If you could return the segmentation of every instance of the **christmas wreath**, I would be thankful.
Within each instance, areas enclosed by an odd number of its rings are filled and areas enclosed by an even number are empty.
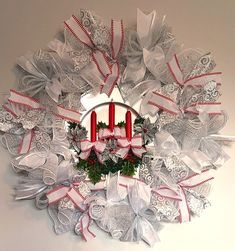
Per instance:
[[[19,58],[17,64],[19,86],[18,90],[11,90],[9,97],[0,110],[0,129],[3,133],[1,138],[3,144],[13,156],[12,165],[15,172],[20,175],[20,181],[15,188],[15,200],[33,199],[37,208],[47,209],[53,221],[55,233],[60,234],[71,230],[86,240],[93,239],[95,235],[89,226],[94,222],[113,237],[122,241],[137,241],[142,240],[152,246],[158,239],[157,231],[162,222],[189,222],[192,215],[199,215],[204,208],[210,204],[206,198],[210,188],[210,182],[213,178],[211,172],[224,164],[228,158],[220,143],[226,138],[218,135],[219,130],[226,124],[227,117],[219,101],[221,82],[221,72],[214,72],[215,62],[210,53],[204,53],[198,50],[184,49],[177,42],[164,18],[157,17],[156,10],[147,15],[137,10],[137,30],[125,29],[122,21],[111,21],[111,25],[107,25],[91,11],[81,10],[77,16],[72,16],[64,23],[65,29],[44,48]],[[108,124],[100,120],[97,122],[96,106],[108,105]],[[120,106],[124,106],[126,110],[125,119],[115,115],[115,110]],[[84,105],[83,99],[88,96],[94,97],[90,110]],[[84,117],[90,117],[90,130],[83,121]],[[122,102],[115,100],[115,91],[122,98]],[[108,102],[95,103],[99,96]]]

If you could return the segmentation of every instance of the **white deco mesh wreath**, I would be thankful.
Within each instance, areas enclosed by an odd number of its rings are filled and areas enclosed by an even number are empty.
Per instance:
[[[19,58],[17,62],[19,89],[10,91],[10,96],[0,110],[0,129],[3,133],[1,141],[13,156],[12,165],[15,172],[20,175],[20,182],[15,188],[15,200],[33,199],[37,208],[47,209],[53,221],[55,233],[61,234],[72,230],[86,240],[94,238],[94,234],[90,229],[90,225],[95,222],[100,228],[121,241],[137,241],[142,240],[152,246],[158,239],[157,232],[163,222],[183,222],[190,221],[191,216],[198,215],[209,203],[206,197],[210,189],[211,172],[224,164],[228,157],[217,140],[225,139],[216,133],[225,125],[227,118],[218,101],[220,94],[221,72],[214,72],[215,63],[210,53],[190,49],[184,50],[177,44],[174,36],[163,18],[158,18],[155,11],[147,15],[138,10],[137,15],[137,31],[124,28],[123,21],[111,21],[111,25],[106,25],[92,12],[82,9],[78,16],[73,16],[65,22],[65,31],[49,43],[46,48]],[[88,111],[81,100],[87,95],[94,96],[94,100],[103,95],[111,103],[105,103],[109,108],[109,124],[97,121],[96,108],[98,104],[94,101],[92,110]],[[127,110],[125,120],[115,121],[115,107],[124,106]],[[90,138],[88,139],[86,129],[81,121],[87,114],[91,116]],[[117,91],[121,94],[123,102],[117,102],[112,94]],[[138,104],[139,108],[137,112],[132,108]],[[132,127],[132,115],[136,117]]]

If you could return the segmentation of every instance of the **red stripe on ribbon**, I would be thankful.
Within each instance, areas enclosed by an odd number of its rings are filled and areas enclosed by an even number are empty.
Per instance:
[[[53,114],[55,114],[57,116],[70,121],[79,123],[80,122],[80,118],[82,114],[80,112],[70,109],[65,108],[60,105],[57,105],[57,112]]]
[[[104,52],[97,51],[96,53],[92,52],[92,58],[98,70],[101,74],[103,77],[104,78],[105,78],[110,74],[112,73],[112,69]],[[100,60],[100,64],[99,62]]]
[[[167,63],[168,68],[176,82],[181,85],[183,85],[184,84],[182,72],[177,58],[175,54],[173,58],[173,59]]]
[[[5,110],[11,114],[12,114],[12,116],[16,118],[17,116],[17,114],[5,104],[2,105],[2,106]]]
[[[213,73],[200,74],[202,75],[195,76],[186,80],[185,83],[186,84],[190,83],[191,81],[206,77],[213,76],[211,77],[216,76],[214,77],[222,75],[222,72],[211,72]],[[218,83],[216,84],[220,84],[222,83]]]
[[[10,94],[11,94],[10,98],[7,100],[11,103],[32,109],[46,110],[46,108],[39,105],[41,104],[36,100],[21,93],[14,90],[10,90]],[[57,112],[54,113],[55,115],[64,119],[67,120],[75,122],[80,122],[81,113],[74,110],[65,108],[59,105],[57,105]],[[17,115],[18,116],[20,114],[17,114],[5,105],[4,108],[8,110],[7,111],[11,112],[13,116]]]
[[[215,81],[218,84],[220,84],[220,75],[223,73],[219,72],[216,72],[203,74],[196,76],[195,76],[184,81],[183,78],[183,74],[177,57],[176,54],[175,54],[173,58],[167,64],[167,66],[173,77],[178,84],[182,85],[186,84],[188,85],[199,86],[204,85],[209,82],[211,81]]]
[[[40,107],[40,105],[39,101],[28,96],[22,93],[16,91],[12,89],[10,89],[10,97],[8,99],[9,102],[15,104],[19,104],[23,106],[25,106],[32,109],[42,109],[42,107]]]
[[[148,101],[148,104],[155,106],[160,109],[164,110],[169,113],[175,115],[179,114],[177,113],[172,111],[158,104],[151,101]]]
[[[59,186],[52,190],[47,193],[46,196],[47,196],[49,205],[56,203],[66,197],[68,197],[74,204],[77,208],[83,212],[85,211],[87,207],[85,204],[83,205],[85,198],[81,195],[82,194],[73,187],[79,183],[72,183],[70,187],[64,186]]]
[[[92,58],[98,70],[104,79],[104,85],[101,86],[101,93],[104,93],[110,96],[114,88],[114,87],[118,80],[120,75],[120,67],[116,60],[118,53],[122,50],[124,43],[124,34],[123,21],[117,21],[111,20],[111,42],[112,60],[115,61],[111,67],[109,63],[105,54],[96,48],[95,44],[93,42],[89,33],[78,19],[73,15],[70,19],[65,22],[64,21],[65,25],[74,36],[80,41],[86,45],[92,50],[96,49],[96,53],[92,52]]]
[[[65,25],[74,36],[81,42],[90,48],[92,48],[95,46],[88,32],[82,24],[77,18],[76,16],[72,15],[70,19],[64,22]]]
[[[124,35],[123,20],[120,21],[120,22],[112,20],[111,21],[111,42],[112,56],[113,60],[114,58],[115,60],[118,54],[122,49],[124,44]],[[113,45],[117,43],[117,46],[115,46]]]
[[[101,91],[99,92],[104,93],[109,97],[110,96],[119,78],[120,74],[120,68],[119,63],[116,63],[112,65],[112,73],[105,78],[104,82],[105,84],[101,86]],[[117,68],[114,68],[115,67]]]
[[[84,240],[87,241],[91,239],[96,237],[96,235],[92,232],[90,230],[91,217],[90,216],[88,213],[86,213],[81,216],[80,223],[81,233]]]
[[[154,94],[163,98],[172,102],[172,103],[176,103],[173,101],[174,100],[169,97],[163,95],[155,91],[153,91],[153,95]]]
[[[180,214],[180,223],[190,221],[191,218],[190,211],[187,201],[186,197],[185,188],[193,188],[201,185],[215,178],[209,175],[209,170],[205,170],[200,173],[202,174],[194,174],[178,182],[178,184],[180,188],[180,192],[182,199],[183,200],[178,202],[178,203]]]
[[[32,141],[33,138],[35,134],[34,135],[34,131],[33,129],[25,133],[20,143],[18,150],[18,154],[21,154],[28,153],[31,147]]]

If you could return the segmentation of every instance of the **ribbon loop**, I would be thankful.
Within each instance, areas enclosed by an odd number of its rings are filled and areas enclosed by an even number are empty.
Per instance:
[[[201,185],[213,179],[213,178],[210,173],[209,170],[205,170],[200,174],[195,174],[185,179],[178,182],[179,188],[179,193],[181,197],[181,201],[178,201],[178,203],[180,214],[180,222],[186,222],[191,220],[191,217],[189,208],[186,196],[186,193],[185,188],[193,188]]]
[[[184,83],[182,72],[182,71],[180,67],[178,59],[176,55],[173,55],[175,56],[171,59],[172,60],[168,62],[167,65],[173,77],[176,82],[177,83],[181,85],[185,84]]]
[[[111,40],[112,54],[112,58],[115,59],[116,59],[121,50],[122,50],[124,42],[124,34],[123,21],[117,21],[111,20],[111,36],[112,42]]]
[[[112,131],[108,128],[101,128],[98,133],[99,140],[100,139],[105,139],[111,137],[113,137],[117,139],[122,138],[124,138],[126,135],[125,128],[123,127],[114,127],[113,131]]]
[[[142,154],[147,151],[142,147],[143,144],[141,135],[135,135],[130,141],[126,138],[122,138],[118,139],[118,145],[121,147],[115,153],[123,159],[125,159],[126,158],[130,149],[132,150],[132,151],[136,156],[141,158]]]
[[[72,15],[69,20],[68,20],[64,22],[65,25],[74,36],[80,41],[84,44],[91,48],[95,47],[94,46],[94,44],[87,30],[86,29],[78,19],[76,16]]]
[[[88,213],[84,213],[79,220],[79,223],[78,223],[80,226],[80,231],[84,240],[87,241],[88,241],[96,237],[96,236],[92,231],[91,233],[90,227],[91,219]],[[77,227],[76,225],[75,230]]]
[[[85,198],[84,197],[79,191],[79,189],[75,189],[75,186],[79,184],[76,183],[72,183],[70,187],[66,186],[59,186],[56,188],[48,192],[46,195],[47,196],[49,205],[57,203],[57,202],[66,197],[68,197],[81,212],[83,212],[87,209],[87,205],[85,204],[84,203]]]
[[[155,230],[153,226],[149,220],[149,213],[148,215],[143,212],[148,209],[149,212],[149,207],[151,195],[151,190],[149,186],[143,183],[138,182],[136,181],[132,187],[128,187],[128,196],[130,203],[131,206],[136,216],[132,224],[126,233],[123,239],[127,241],[137,241],[141,239],[142,239],[146,242],[151,246],[153,246],[159,239]],[[155,220],[154,214],[153,212],[153,216],[152,220]]]
[[[11,90],[10,92],[10,96],[8,100],[11,103],[13,103],[13,105],[20,107],[22,112],[22,109],[35,109],[46,110],[46,107],[41,106],[38,101],[28,96],[14,90]],[[56,109],[57,110],[54,114],[59,117],[63,118],[63,119],[75,122],[79,122],[81,115],[81,113],[74,110],[65,108],[57,104]],[[15,113],[15,111],[11,111],[14,113]]]
[[[108,58],[103,51],[100,51],[93,42],[89,33],[86,29],[78,19],[78,18],[73,15],[70,19],[64,22],[67,28],[73,35],[75,37],[80,41],[91,49],[92,53],[92,58],[99,72],[103,78],[103,83],[101,86],[101,93],[105,93],[108,96],[110,96],[113,90],[116,83],[118,82],[120,74],[120,66],[116,59],[117,59],[118,55],[121,51],[123,47],[124,41],[124,36],[123,21],[117,21],[111,20],[111,48],[112,54],[109,61]]]
[[[119,64],[116,60],[119,54],[123,47],[124,39],[123,21],[117,21],[111,20],[111,49],[112,51],[111,60],[108,59],[104,52],[99,50],[93,42],[89,33],[86,29],[78,19],[78,18],[73,15],[70,19],[64,22],[69,31],[80,41],[91,49],[92,53],[92,58],[100,74],[102,75],[104,83],[101,86],[101,93],[105,93],[108,96],[110,96],[116,83],[117,83],[120,75],[120,68]]]
[[[81,152],[79,156],[82,159],[87,159],[90,155],[92,149],[94,149],[95,152],[98,158],[98,159],[102,164],[103,160],[102,162],[101,152],[102,154],[106,147],[106,143],[100,140],[98,140],[94,142],[92,142],[88,140],[82,140],[81,143]]]

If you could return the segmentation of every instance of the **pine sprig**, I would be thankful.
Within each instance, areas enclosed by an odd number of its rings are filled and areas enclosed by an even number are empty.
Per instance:
[[[80,125],[74,122],[68,122],[69,128],[70,129],[75,129],[76,127],[76,126]]]
[[[105,122],[99,121],[97,125],[97,131],[102,128],[108,128],[108,126]]]
[[[132,176],[136,173],[137,168],[141,162],[141,158],[139,158],[133,154],[131,150],[129,152],[127,158],[123,159],[119,158],[117,163],[115,162],[111,159],[106,160],[104,163],[100,163],[96,155],[95,151],[92,150],[88,159],[86,160],[79,159],[79,161],[76,165],[75,169],[81,169],[86,171],[91,182],[95,184],[96,183],[100,181],[103,175],[106,175],[110,173],[108,172],[115,173],[119,171],[124,175],[128,176]],[[108,128],[108,126],[105,122],[99,121],[97,125],[97,131],[102,128]],[[69,123],[69,127],[70,129],[74,129],[77,127],[82,127],[81,125],[71,122]],[[125,127],[125,123],[126,122],[122,121],[118,123],[114,126],[122,127]],[[139,117],[137,121],[138,122],[143,122],[141,117]]]
[[[135,118],[134,124],[143,124],[145,120],[143,117],[139,116],[137,118],[136,116],[136,120]]]
[[[125,127],[126,123],[123,121],[119,122],[116,126],[121,127]]]
[[[104,128],[108,128],[108,126],[105,122],[101,121],[100,120],[97,124],[97,131],[100,129]],[[122,121],[118,123],[114,126],[121,127],[125,127],[125,123],[126,122]]]
[[[99,162],[95,152],[92,150],[91,154],[87,160],[82,160],[81,158],[78,164],[77,162],[76,168],[79,169],[85,170],[88,174],[88,176],[92,183],[96,183],[100,181],[102,177],[102,175],[106,175],[110,172],[115,173],[119,171],[124,175],[129,176],[133,176],[135,173],[137,168],[141,162],[141,158],[139,158],[133,154],[131,150],[130,151],[126,159],[121,159],[116,163],[114,162],[110,159],[104,162],[103,164]]]

